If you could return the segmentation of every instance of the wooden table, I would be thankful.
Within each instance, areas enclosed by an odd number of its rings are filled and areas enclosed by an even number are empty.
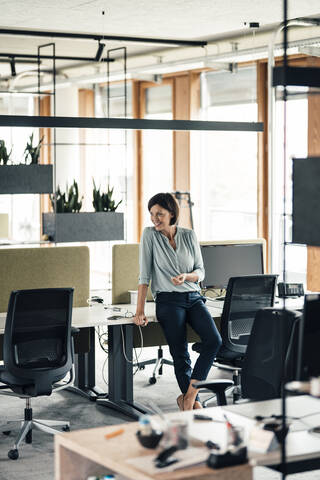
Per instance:
[[[122,478],[137,480],[179,480],[191,478],[199,480],[252,480],[252,466],[248,464],[239,466],[216,470],[210,469],[203,464],[196,466],[181,469],[171,472],[152,474],[147,473],[126,462],[127,459],[139,457],[143,458],[152,454],[156,456],[156,451],[143,448],[139,443],[135,434],[138,429],[138,422],[133,423],[104,427],[55,435],[55,480],[86,480],[89,475],[100,475],[112,472],[120,474]],[[115,431],[119,427],[124,428],[124,434],[105,440],[105,434]],[[182,412],[169,415],[190,416],[193,412]],[[208,414],[214,409],[207,409]]]
[[[128,459],[141,458],[156,454],[155,450],[145,449],[139,444],[135,434],[138,429],[138,422],[78,431],[55,435],[55,480],[85,480],[90,475],[100,475],[112,472],[133,480],[176,480],[192,478],[202,480],[252,480],[252,467],[257,466],[267,466],[275,470],[281,471],[281,459],[280,448],[266,454],[249,452],[249,464],[235,467],[230,467],[219,470],[208,469],[204,464],[164,473],[148,474],[141,469],[127,462]],[[288,473],[295,473],[320,468],[320,439],[310,434],[306,425],[304,430],[294,430],[289,432],[286,443]],[[242,404],[225,407],[214,407],[205,409],[205,414],[212,416],[215,420],[222,420],[225,412],[233,425],[245,427],[247,439],[250,431],[255,424],[254,415],[268,415],[271,411],[278,413],[281,409],[280,399],[249,403],[252,408],[250,412]],[[194,411],[169,413],[165,416],[170,419],[179,417],[189,419],[189,431],[193,438],[199,437],[204,441],[211,439],[223,447],[225,439],[224,424],[212,422],[197,422],[193,420]],[[300,417],[308,414],[310,425],[318,423],[318,416],[313,417],[310,413],[319,413],[319,400],[304,396],[288,398],[288,414]],[[124,428],[124,433],[106,440],[104,435],[120,428]]]

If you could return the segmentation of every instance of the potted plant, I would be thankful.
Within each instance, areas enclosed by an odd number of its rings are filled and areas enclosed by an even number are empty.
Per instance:
[[[9,154],[4,140],[0,140],[0,165],[7,165],[8,162],[10,158],[12,151],[12,147]]]
[[[118,207],[122,201],[121,199],[116,205],[114,200],[112,199],[114,187],[110,189],[109,185],[106,193],[100,193],[100,187],[97,189],[93,178],[93,183],[94,187],[93,192],[93,206],[96,212],[114,212]]]
[[[53,165],[38,165],[43,137],[40,140],[37,145],[33,146],[33,133],[29,139],[24,151],[24,163],[14,165],[11,160],[12,148],[9,153],[4,140],[0,140],[0,194],[16,194],[39,193],[51,193],[53,190]]]
[[[60,189],[59,184],[55,195],[50,195],[50,199],[53,210],[57,213],[74,213],[79,212],[82,206],[82,202],[83,196],[79,201],[79,191],[77,182],[74,180],[70,188],[68,190],[68,184],[66,187],[66,193],[62,193]]]
[[[124,238],[124,230],[123,213],[119,213],[114,211],[122,201],[117,204],[113,203],[112,196],[113,190],[108,189],[109,211],[102,209],[106,208],[105,203],[102,202],[101,197],[106,194],[96,193],[97,208],[103,208],[94,212],[80,212],[83,197],[79,197],[78,183],[74,180],[70,188],[66,187],[66,191],[62,192],[59,185],[55,194],[51,196],[51,203],[55,213],[43,213],[43,233],[49,239],[59,242],[78,242],[97,241],[120,240]],[[107,201],[105,195],[103,200]]]
[[[29,158],[30,161],[29,164],[33,165],[38,163],[40,155],[40,150],[44,137],[41,138],[36,146],[33,146],[33,132],[30,136],[29,141],[26,146],[24,152],[25,158],[24,156],[25,162],[26,165]]]

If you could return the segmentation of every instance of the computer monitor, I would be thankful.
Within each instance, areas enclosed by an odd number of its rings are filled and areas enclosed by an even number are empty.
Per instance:
[[[201,284],[202,288],[226,288],[230,277],[245,275],[264,274],[263,249],[263,243],[240,243],[238,244],[227,244],[201,245],[201,251],[203,259],[205,271],[205,277]]]
[[[310,294],[305,296],[303,317],[300,323],[299,333],[298,358],[297,379],[302,381],[310,379],[310,377],[316,377],[320,376],[320,355],[319,351],[320,341],[320,294]]]

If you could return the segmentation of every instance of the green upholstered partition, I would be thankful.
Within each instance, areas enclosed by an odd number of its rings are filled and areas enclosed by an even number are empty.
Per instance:
[[[128,290],[135,290],[138,288],[139,266],[139,243],[133,244],[124,244],[114,245],[112,251],[112,304],[130,303]],[[147,328],[143,329],[143,338],[144,346],[148,346],[165,345],[165,340],[162,331],[157,324],[150,324]],[[264,265],[266,257],[265,253],[266,247],[266,243],[264,239],[237,240],[201,241],[200,244],[207,245],[216,245],[247,243],[260,243],[263,245],[264,259]],[[199,341],[199,338],[192,329],[188,325],[188,330],[187,334],[189,343]],[[142,344],[138,328],[134,327],[134,344],[137,348]],[[149,287],[147,300],[151,302],[152,298],[151,293]],[[218,330],[220,326],[220,318],[216,322]]]
[[[139,266],[139,243],[134,244],[121,244],[113,246],[112,255],[112,304],[130,303],[128,290],[135,290],[138,288]],[[162,330],[158,324],[150,324],[147,328],[143,329],[143,343],[145,347],[163,345],[167,344],[166,343]],[[134,327],[134,347],[141,347],[141,339],[138,327]],[[199,341],[199,338],[192,329],[188,326],[188,340],[191,342]],[[152,301],[152,295],[149,287],[148,292],[147,301]]]
[[[130,303],[130,296],[128,292],[130,290],[137,290],[138,286],[139,270],[139,243],[133,244],[125,244],[113,245],[112,252],[112,304]],[[152,301],[152,295],[149,287],[148,292],[147,301]]]
[[[53,247],[44,246],[32,248],[10,248],[0,249],[0,312],[6,312],[7,310],[9,297],[12,290],[60,287],[74,287],[74,296],[73,307],[87,306],[87,300],[89,296],[89,277],[90,271],[89,254],[89,250],[87,246],[64,247]],[[81,329],[75,340],[75,349],[76,353],[88,351],[89,347],[88,338],[88,329]],[[2,340],[1,338],[0,353],[2,359]]]
[[[26,289],[60,287],[72,287],[75,289],[73,306],[77,307],[82,306],[87,306],[87,299],[89,295],[89,250],[87,246],[67,247],[49,247],[24,248],[16,248],[0,249],[0,312],[6,312],[11,291],[19,289]]]
[[[138,288],[139,266],[139,243],[133,244],[125,244],[113,245],[112,254],[112,303],[114,304],[130,302],[129,290],[135,290]],[[212,245],[248,243],[260,243],[263,245],[264,257],[264,263],[266,257],[265,253],[266,243],[264,239],[251,239],[249,240],[237,240],[215,241],[206,241],[200,242],[200,244],[207,245]],[[149,288],[147,300],[151,302],[152,298],[151,293]]]

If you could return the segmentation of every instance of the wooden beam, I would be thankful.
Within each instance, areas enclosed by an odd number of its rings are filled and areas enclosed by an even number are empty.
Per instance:
[[[264,123],[264,131],[258,134],[257,181],[257,205],[258,209],[257,214],[257,230],[259,238],[263,238],[267,241],[266,249],[267,255],[265,261],[268,269],[269,262],[268,253],[268,242],[269,244],[268,229],[269,216],[268,213],[268,130],[266,127],[268,124],[268,79],[267,64],[264,62],[257,62],[257,94],[258,116],[258,121]]]
[[[186,74],[173,77],[173,118],[176,120],[197,120],[199,116],[200,106],[200,73],[189,72]],[[173,131],[173,191],[179,191],[190,192],[191,184],[190,180],[191,142],[191,133],[187,132]],[[180,213],[179,225],[191,228],[191,222],[189,206],[183,204]]]
[[[52,164],[51,151],[51,128],[39,128],[39,136],[40,140],[43,136],[43,145],[40,151],[40,157],[39,164]],[[40,239],[42,235],[42,213],[52,211],[50,198],[48,194],[40,195]],[[51,116],[51,97],[52,96],[48,95],[41,98],[39,104],[39,116]]]
[[[79,89],[78,94],[78,108],[79,116],[84,117],[93,117],[95,114],[95,97],[93,89]],[[80,145],[79,150],[80,167],[80,171],[79,192],[86,192],[87,162],[87,149]],[[82,128],[79,131],[79,144],[86,143],[87,137],[87,133],[86,129]],[[90,196],[86,195],[87,199],[83,206],[85,211],[87,209],[89,201],[91,207],[91,201]]]
[[[143,175],[142,152],[142,130],[136,130],[133,132],[134,156],[133,179],[133,202],[135,215],[134,220],[134,236],[136,241],[139,243],[143,228]],[[141,82],[137,81],[132,81],[132,104],[133,118],[142,118],[142,113],[145,109],[145,101],[141,86]]]
[[[320,156],[320,99],[318,95],[310,95],[308,98],[308,155],[313,156]],[[320,247],[308,246],[307,249],[307,289],[313,291],[320,291]],[[307,60],[308,66],[320,66],[320,59],[313,57]]]

